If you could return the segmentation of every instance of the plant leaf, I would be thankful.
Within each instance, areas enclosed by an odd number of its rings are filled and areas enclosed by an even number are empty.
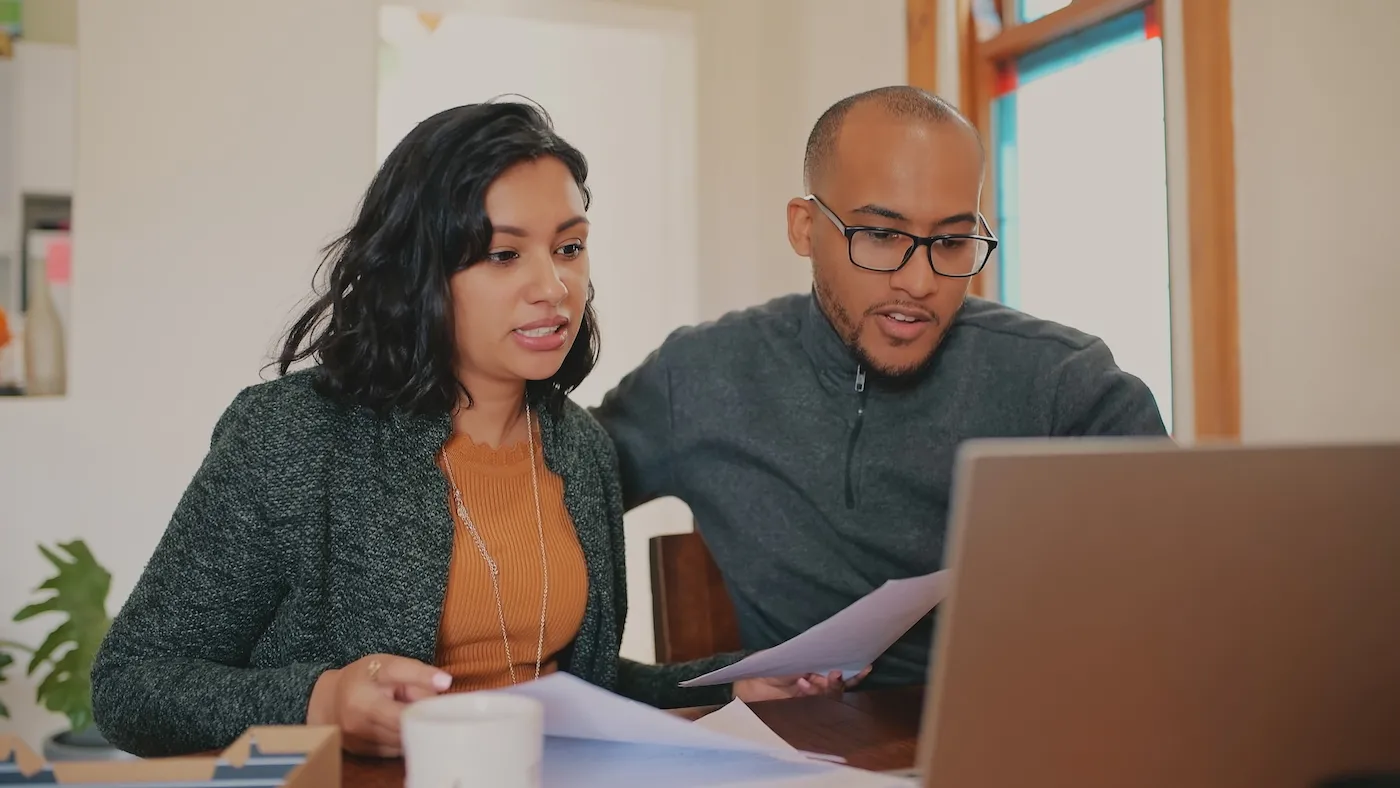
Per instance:
[[[8,652],[0,651],[0,684],[4,684],[7,679],[5,672],[9,665],[13,663],[13,658]],[[8,718],[9,714],[8,710],[3,701],[0,701],[0,718]]]
[[[68,716],[72,731],[84,729],[92,720],[90,679],[91,659],[85,659],[77,648],[68,651],[57,661],[38,687],[37,694],[47,709]]]
[[[29,667],[31,675],[44,661],[52,666],[39,684],[36,694],[37,700],[50,710],[67,716],[74,731],[88,727],[92,720],[90,674],[96,653],[110,626],[105,604],[110,585],[110,574],[98,563],[82,539],[56,545],[71,561],[41,545],[39,550],[58,571],[39,587],[54,592],[50,597],[25,607],[14,617],[16,621],[47,613],[64,613],[68,618],[53,630],[35,653]]]
[[[71,563],[62,559],[44,545],[39,544],[38,548],[45,557],[51,563],[61,572],[65,567]]]
[[[32,676],[39,666],[49,659],[58,647],[66,643],[74,642],[76,633],[74,623],[71,619],[53,630],[32,656],[26,673]]]
[[[20,610],[14,617],[13,621],[20,622],[41,614],[49,612],[61,612],[62,609],[56,596],[29,605]]]

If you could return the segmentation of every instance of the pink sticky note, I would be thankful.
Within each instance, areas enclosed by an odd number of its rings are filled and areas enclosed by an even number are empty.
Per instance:
[[[71,239],[64,238],[50,241],[47,248],[46,267],[49,281],[56,284],[65,284],[69,283],[71,272]]]

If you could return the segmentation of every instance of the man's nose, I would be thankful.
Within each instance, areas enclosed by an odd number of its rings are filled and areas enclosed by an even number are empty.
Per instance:
[[[941,284],[941,278],[933,269],[931,259],[931,251],[928,245],[922,244],[913,250],[911,255],[902,268],[891,275],[891,286],[915,299],[922,299],[936,294]]]

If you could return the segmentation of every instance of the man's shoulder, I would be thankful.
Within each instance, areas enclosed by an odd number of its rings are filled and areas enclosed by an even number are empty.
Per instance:
[[[670,363],[706,363],[720,358],[732,359],[744,356],[776,343],[797,342],[801,324],[810,306],[811,294],[796,293],[777,297],[759,305],[731,311],[715,319],[676,329],[665,340],[661,350]]]
[[[991,300],[969,296],[950,331],[952,342],[976,345],[980,354],[1003,355],[1022,360],[1061,360],[1104,347],[1099,337],[1067,325],[1038,317]]]
[[[947,349],[960,369],[976,368],[981,376],[989,372],[999,383],[997,391],[1010,402],[1034,402],[1039,398],[1044,404],[1050,434],[1157,435],[1165,432],[1153,393],[1143,380],[1121,368],[1107,344],[1099,336],[983,299],[969,299],[957,322]]]

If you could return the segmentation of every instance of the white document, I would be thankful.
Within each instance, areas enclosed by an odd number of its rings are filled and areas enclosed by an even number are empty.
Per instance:
[[[624,786],[666,786],[670,788],[837,788],[907,788],[908,783],[832,763],[834,756],[808,756],[781,739],[739,699],[695,722],[616,695],[566,673],[555,673],[537,680],[497,691],[535,698],[544,704],[546,737],[541,779],[543,788],[620,788]]]
[[[826,620],[782,644],[753,654],[729,666],[681,683],[683,687],[717,685],[750,678],[781,677],[841,670],[848,677],[869,665],[948,595],[951,578],[950,569],[927,575],[890,581]]]
[[[728,704],[692,723],[712,731],[747,740],[765,747],[795,751],[795,749],[764,723],[743,700],[736,698]]]
[[[792,759],[798,752],[785,743],[755,716],[753,721],[768,731],[772,738],[761,740],[754,736],[752,723],[746,727],[750,736],[734,735],[722,729],[716,730],[612,693],[566,673],[558,672],[540,679],[497,691],[534,698],[544,704],[545,713],[545,736],[550,737],[651,745],[673,748],[749,752]],[[832,761],[833,756],[815,756]]]
[[[908,788],[916,784],[906,779],[817,761],[782,759],[756,752],[703,750],[569,738],[546,738],[541,778],[542,788],[625,788],[655,786],[670,788],[857,788]]]
[[[541,778],[543,788],[623,788],[657,786],[669,788],[695,788],[717,786],[805,786],[806,781],[855,771],[819,761],[775,757],[759,752],[728,750],[710,750],[568,738],[546,738]],[[850,780],[821,784],[832,785],[851,785]]]

